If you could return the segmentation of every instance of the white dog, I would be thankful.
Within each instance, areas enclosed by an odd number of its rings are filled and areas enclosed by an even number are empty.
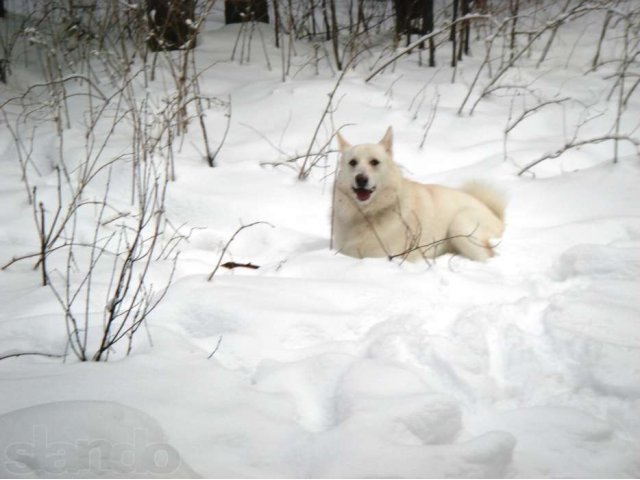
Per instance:
[[[472,184],[460,190],[437,185],[425,185],[403,178],[392,156],[392,130],[390,126],[383,139],[377,144],[364,144],[352,146],[338,132],[337,137],[342,154],[336,178],[332,217],[333,245],[339,252],[356,257],[380,257],[399,258],[411,260],[428,259],[447,252],[458,253],[474,260],[483,261],[494,255],[495,240],[502,235],[505,204],[497,193],[482,185]]]

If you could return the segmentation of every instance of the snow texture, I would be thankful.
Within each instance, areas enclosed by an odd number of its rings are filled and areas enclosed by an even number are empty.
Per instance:
[[[579,23],[561,30],[543,70],[522,66],[512,76],[534,85],[540,96],[571,95],[571,102],[542,109],[510,133],[506,160],[502,137],[513,98],[496,94],[480,102],[473,116],[455,114],[481,61],[479,52],[459,66],[454,84],[449,67],[418,67],[415,54],[401,59],[395,66],[366,84],[367,67],[347,74],[339,89],[340,103],[332,119],[351,143],[378,141],[389,124],[395,128],[395,157],[408,178],[456,186],[474,178],[491,182],[507,194],[506,229],[496,257],[483,264],[447,254],[426,265],[346,257],[329,249],[331,185],[335,154],[302,182],[291,169],[262,166],[306,151],[336,77],[302,68],[308,57],[300,43],[300,73],[282,83],[271,31],[264,29],[274,70],[268,72],[258,42],[248,65],[228,60],[238,27],[212,21],[199,40],[196,59],[206,70],[200,83],[203,93],[233,100],[231,127],[214,169],[204,163],[196,129],[191,130],[176,159],[177,179],[168,186],[167,211],[174,224],[196,228],[182,250],[172,289],[148,321],[148,333],[139,333],[132,354],[102,364],[33,356],[0,360],[0,476],[355,477],[639,477],[640,469],[640,163],[632,148],[622,143],[619,163],[611,163],[611,143],[586,146],[540,164],[531,175],[516,176],[520,167],[563,144],[563,131],[573,128],[586,103],[603,114],[584,128],[608,128],[615,108],[606,98],[606,68],[586,74],[599,31],[583,34],[577,49],[572,47],[586,25]],[[22,352],[64,352],[66,341],[62,311],[29,259],[0,272],[0,355]],[[0,248],[3,264],[16,255],[37,251],[38,243],[11,135],[0,127]],[[40,173],[33,177],[44,197],[55,195],[55,172],[51,166],[56,133],[42,130],[34,142],[32,158]],[[241,225],[256,221],[269,222],[244,230],[231,245],[225,259],[258,265],[260,269],[220,269],[211,283],[206,280],[231,234]],[[38,76],[20,63],[0,93],[0,100],[13,95]],[[226,120],[224,109],[213,106],[205,115],[212,142],[220,141]],[[438,110],[423,150],[419,146],[435,94],[439,96]],[[83,138],[67,135],[67,158],[82,154]],[[631,118],[640,114],[640,95],[634,95],[627,106]],[[157,264],[152,271],[160,284],[169,267]],[[115,188],[127,192],[125,172]],[[91,235],[91,223],[77,227]],[[114,153],[126,145],[108,145]]]

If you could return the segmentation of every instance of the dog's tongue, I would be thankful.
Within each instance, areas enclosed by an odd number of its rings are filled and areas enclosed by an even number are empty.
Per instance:
[[[359,201],[364,201],[368,200],[371,195],[371,191],[366,189],[354,189],[355,192]]]

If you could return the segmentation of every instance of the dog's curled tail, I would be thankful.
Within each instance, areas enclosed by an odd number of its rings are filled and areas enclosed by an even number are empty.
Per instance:
[[[505,215],[505,211],[507,202],[504,194],[493,187],[484,183],[474,181],[464,185],[463,190],[483,203],[502,221],[504,221]]]

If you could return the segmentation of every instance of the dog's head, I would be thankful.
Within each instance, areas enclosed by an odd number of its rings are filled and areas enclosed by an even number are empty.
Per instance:
[[[393,161],[392,150],[392,128],[389,127],[381,141],[376,144],[367,144],[351,145],[343,138],[341,134],[337,133],[338,144],[341,152],[341,158],[338,173],[338,186],[343,193],[349,196],[360,206],[364,207],[372,203],[380,192],[389,186],[390,181],[395,181],[398,176],[397,168]]]

